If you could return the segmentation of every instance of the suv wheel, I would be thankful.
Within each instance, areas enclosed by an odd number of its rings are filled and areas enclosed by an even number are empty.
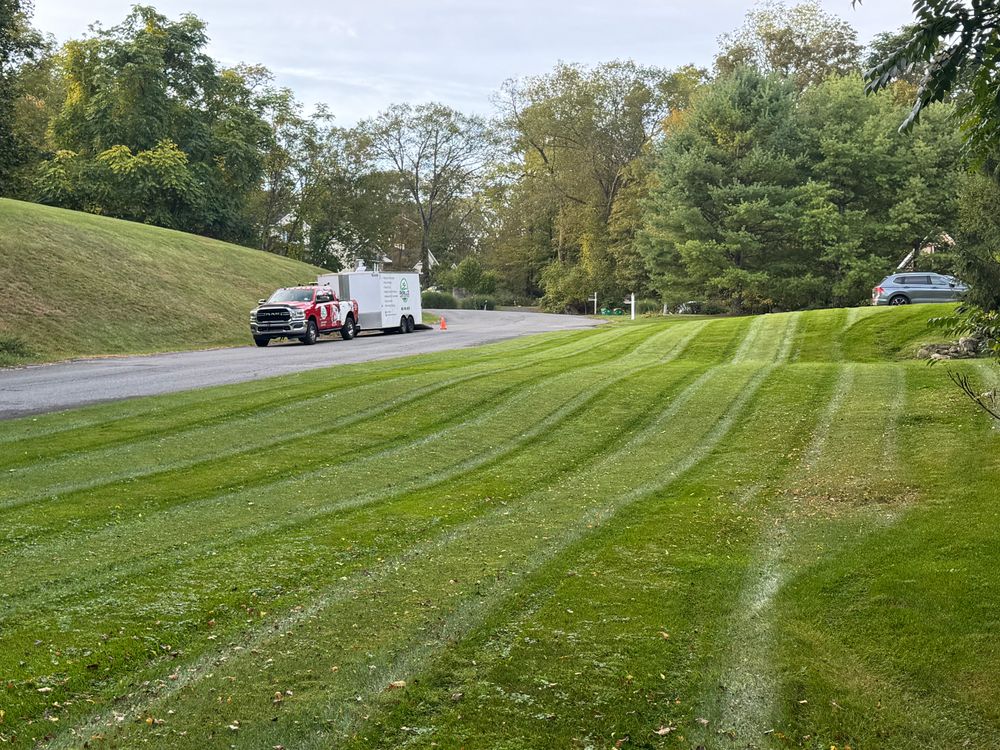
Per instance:
[[[254,342],[257,347],[267,347],[270,340],[269,337],[263,336],[254,336],[253,338]]]
[[[342,338],[345,340],[350,340],[355,337],[357,330],[353,316],[349,315],[342,325],[340,330]]]
[[[893,306],[910,304],[910,299],[904,295],[897,295],[890,298],[889,304]]]
[[[310,319],[307,326],[306,334],[299,339],[304,345],[312,345],[317,342],[319,335],[317,326],[314,320]]]

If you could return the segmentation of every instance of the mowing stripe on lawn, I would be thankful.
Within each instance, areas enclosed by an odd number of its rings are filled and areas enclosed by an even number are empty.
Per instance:
[[[87,407],[71,414],[94,415],[85,424],[61,430],[62,415],[23,418],[0,424],[0,442],[18,441],[18,451],[0,456],[0,467],[7,468],[65,453],[124,443],[145,437],[156,437],[202,426],[223,423],[240,416],[254,414],[287,405],[294,407],[306,398],[327,393],[334,387],[345,389],[375,381],[390,380],[425,370],[442,371],[449,369],[453,357],[429,354],[358,365],[339,366],[337,383],[330,383],[329,369],[320,369],[247,383],[203,389],[180,394],[132,399],[112,404]],[[570,342],[563,342],[559,336],[553,344],[543,338],[541,349],[566,347],[573,353],[589,348],[585,342],[591,338],[601,342],[621,334],[616,328],[603,328],[576,332]],[[472,350],[471,363],[463,357],[464,366],[502,366],[513,358],[506,351],[511,345],[498,344],[483,348],[492,350],[478,362],[477,350]],[[519,354],[529,358],[538,353],[529,350]],[[21,441],[35,437],[34,444],[22,445]],[[54,431],[44,428],[49,422],[58,425]],[[165,413],[162,404],[170,404],[174,407]],[[281,382],[285,387],[276,390],[275,382]]]
[[[424,450],[431,441],[446,437],[458,430],[476,431],[489,418],[497,417],[514,407],[523,407],[530,410],[526,417],[536,423],[512,440],[499,442],[495,448],[417,476],[411,480],[401,477],[386,477],[386,486],[321,504],[317,507],[303,509],[303,497],[292,498],[295,504],[277,521],[261,521],[256,514],[237,514],[238,505],[247,502],[246,490],[230,495],[222,494],[191,501],[182,506],[172,506],[141,521],[127,521],[95,534],[80,535],[80,557],[86,562],[73,571],[74,587],[79,586],[80,575],[89,568],[88,582],[103,567],[117,577],[138,572],[124,564],[133,558],[147,559],[155,549],[162,553],[171,550],[182,558],[195,558],[209,547],[213,549],[244,542],[246,538],[239,530],[246,529],[253,537],[299,525],[321,516],[382,501],[437,484],[492,462],[516,450],[526,442],[550,429],[581,409],[616,383],[646,368],[661,365],[680,355],[701,326],[695,326],[650,364],[643,362],[628,366],[628,356],[601,378],[583,378],[579,384],[593,383],[578,396],[572,393],[573,382],[562,384],[559,380],[577,380],[579,373],[602,368],[598,365],[540,380],[529,386],[528,393],[509,398],[493,412],[410,441],[399,450]],[[51,591],[55,581],[44,576],[51,575],[44,559],[52,553],[33,547],[27,554],[35,553],[34,561],[24,564],[32,571],[28,579],[22,574],[18,578],[19,603],[5,606],[31,606],[31,597],[25,597],[37,586]],[[257,488],[253,499],[272,516],[276,515],[276,501],[266,502],[270,495],[283,497],[288,494],[285,488],[310,478],[330,478],[327,467],[304,476],[300,475]],[[530,398],[547,388],[573,397],[541,422]],[[177,550],[178,542],[155,535],[155,529],[164,526],[188,529],[182,550]],[[225,501],[231,502],[234,515],[228,522],[227,542],[221,546],[215,537],[226,522],[221,516],[216,524],[211,521],[212,515],[229,516]],[[143,548],[134,550],[115,547],[122,535],[150,540]],[[367,470],[362,460],[344,468],[365,476]],[[58,566],[58,560],[74,553],[63,542],[59,558],[53,561]],[[366,458],[382,460],[391,455],[391,451],[383,451]],[[668,335],[677,338],[672,328],[652,338],[657,341]],[[100,562],[93,551],[103,549],[107,563]],[[352,486],[348,480],[337,480],[336,486]],[[397,456],[391,463],[406,461],[405,456]],[[191,517],[191,523],[182,526],[184,517]],[[38,584],[32,585],[30,578],[38,577]],[[198,544],[198,538],[206,539],[204,544]],[[461,436],[452,439],[465,442]]]
[[[402,382],[404,390],[401,400],[391,401],[393,394],[384,392],[385,383],[373,384],[368,398],[388,401],[357,413],[352,417],[347,416],[355,408],[348,399],[357,397],[357,390],[343,391],[335,382],[327,394],[311,397],[304,404],[280,407],[296,412],[282,416],[294,426],[303,421],[315,425],[308,429],[282,430],[273,420],[274,412],[265,412],[266,423],[258,413],[221,426],[201,427],[130,444],[126,450],[118,446],[81,453],[33,466],[31,471],[13,472],[11,483],[0,494],[0,510],[43,498],[49,500],[61,494],[110,485],[121,480],[158,475],[169,476],[168,472],[203,465],[214,471],[218,470],[217,460],[224,457],[256,455],[262,448],[276,448],[294,441],[340,431],[423,397],[429,396],[450,387],[454,388],[473,379],[496,376],[497,369],[458,376],[442,381],[436,373],[430,374],[438,381],[415,389],[411,383]],[[115,472],[113,463],[98,479],[67,481],[63,484],[43,485],[33,493],[24,492],[23,482],[33,483],[35,471],[45,468],[47,479],[58,480],[60,473],[76,477],[81,466],[98,459],[107,466],[109,450],[124,467]],[[598,351],[606,362],[622,354],[614,348],[586,347],[540,361],[532,360],[503,367],[504,375],[526,369],[552,366],[553,362],[580,356],[591,358]],[[170,440],[178,444],[182,455],[195,456],[188,459],[166,460]],[[254,437],[251,445],[247,446],[247,436],[238,427],[267,429],[261,437]],[[222,433],[221,439],[212,443],[212,454],[205,457],[204,444],[195,439],[212,440],[215,433]],[[642,329],[610,343],[617,345],[637,339],[644,333]],[[314,401],[332,399],[335,403],[321,406]],[[302,446],[305,451],[313,450],[314,444],[309,441]],[[227,438],[232,449],[223,450]],[[12,500],[2,500],[6,496],[14,496]],[[647,345],[649,341],[643,340],[638,345]],[[358,428],[362,436],[367,431]],[[23,477],[21,486],[16,481]]]
[[[568,493],[573,500],[565,511],[577,522],[569,524],[570,534],[577,535],[584,533],[589,525],[593,526],[607,519],[621,503],[629,503],[669,481],[698,462],[731,428],[736,417],[755,392],[770,369],[739,374],[740,386],[734,388],[735,400],[723,405],[723,417],[713,424],[711,420],[695,431],[707,436],[707,441],[692,451],[685,450],[679,453],[677,462],[658,473],[638,490],[618,499],[616,504],[594,510],[580,518],[578,504],[581,498],[581,493],[560,487],[560,495]],[[673,401],[670,407],[651,424],[622,446],[606,456],[590,471],[586,472],[587,480],[573,478],[570,483],[575,485],[596,479],[603,484],[610,480],[600,473],[618,469],[617,462],[629,456],[636,446],[664,435],[664,428],[675,414],[684,409],[690,400],[721,372],[715,375],[703,376]],[[525,512],[540,513],[550,527],[567,528],[566,524],[551,519],[554,509],[551,504],[539,502],[548,495],[543,491],[529,506],[518,513],[518,522],[523,522]],[[778,355],[786,358],[794,326],[787,321],[783,328],[783,338],[778,339]],[[533,559],[532,565],[540,565],[556,551],[550,541],[542,546],[550,550]],[[474,532],[470,529],[462,538],[461,548],[468,549],[470,545],[468,537]],[[506,517],[502,513],[492,516],[494,522],[504,524]],[[466,623],[465,615],[460,611],[456,614],[457,622]],[[714,394],[709,397],[711,403],[718,407],[719,398]],[[560,541],[570,542],[572,538],[564,533]],[[492,534],[491,530],[483,529],[481,533]],[[466,626],[460,624],[459,631]]]

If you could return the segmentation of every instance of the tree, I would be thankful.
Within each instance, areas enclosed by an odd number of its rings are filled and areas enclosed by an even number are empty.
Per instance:
[[[88,180],[73,192],[73,201],[62,205],[142,221],[147,221],[240,242],[252,238],[245,205],[261,176],[261,153],[269,132],[245,69],[220,70],[204,50],[207,39],[203,22],[189,14],[173,22],[149,7],[136,6],[122,24],[107,30],[97,28],[93,36],[65,44],[62,63],[67,97],[50,128],[54,150],[67,152],[58,159],[66,166],[71,153],[79,179]],[[184,158],[170,157],[171,170],[146,172],[151,180],[157,173],[164,179],[163,190],[145,195],[152,203],[116,200],[119,170],[125,164],[159,164],[174,149]],[[53,181],[62,167],[54,163],[41,166],[38,193],[44,200],[71,200]],[[120,160],[127,153],[138,162]]]
[[[883,32],[875,35],[869,45],[863,65],[863,70],[868,71],[876,67],[898,49],[907,44],[917,31],[917,27],[912,24],[908,24],[893,32]],[[912,101],[923,74],[923,70],[916,64],[910,63],[898,71],[896,82],[904,84],[907,95]]]
[[[527,241],[545,243],[532,255],[552,264],[555,270],[547,275],[545,304],[551,308],[581,307],[596,288],[602,296],[622,294],[625,285],[642,284],[645,279],[635,274],[633,239],[635,225],[629,221],[630,211],[645,185],[642,157],[661,130],[662,121],[672,110],[681,108],[703,79],[704,72],[690,67],[674,72],[640,66],[630,61],[615,61],[592,68],[561,63],[551,74],[506,82],[497,101],[510,138],[511,155],[516,160],[512,174],[518,185],[509,195],[511,202],[505,221],[518,244]],[[579,266],[581,271],[570,276],[582,283],[571,285],[564,284],[566,266]]]
[[[440,239],[436,234],[447,218],[452,218],[473,192],[493,153],[493,142],[486,121],[479,117],[464,114],[444,105],[431,103],[415,106],[407,104],[395,105],[376,117],[361,124],[360,129],[375,160],[385,169],[395,172],[410,200],[419,222],[420,260],[426,270],[430,270],[429,253],[436,240]]]
[[[956,0],[914,0],[915,23],[908,28],[909,34],[894,38],[895,47],[887,51],[883,59],[866,72],[867,91],[875,93],[918,70],[923,74],[911,109],[899,128],[908,132],[930,104],[942,101],[956,93],[962,92],[959,114],[963,131],[973,152],[982,158],[995,152],[1000,134],[1000,102],[996,94],[1000,72],[1000,45],[996,42],[1000,29],[1000,8],[996,3],[978,0],[967,3]]]
[[[857,39],[857,33],[849,23],[827,12],[814,0],[788,7],[783,2],[771,0],[748,12],[744,25],[739,29],[720,38],[721,50],[716,58],[716,69],[721,74],[730,73],[740,67],[752,67],[764,73],[776,73],[790,79],[800,89],[820,82],[830,75],[856,73],[862,48]]]
[[[715,80],[676,124],[660,147],[638,244],[656,287],[668,304],[694,299],[718,298],[738,312],[860,303],[866,296],[873,280],[888,272],[905,253],[942,231],[953,231],[956,224],[954,190],[959,142],[947,129],[928,128],[910,139],[891,132],[890,123],[900,116],[901,107],[893,102],[865,97],[859,76],[832,77],[799,93],[781,76],[744,68]],[[946,107],[928,115],[939,124],[951,114]]]
[[[898,129],[912,133],[917,122],[926,119],[933,103],[953,99],[957,101],[957,118],[974,171],[964,182],[961,199],[962,231],[958,233],[956,250],[958,273],[970,283],[970,290],[957,315],[942,322],[956,333],[971,333],[985,340],[996,357],[1000,357],[1000,221],[996,212],[1000,196],[1000,104],[997,93],[1000,82],[1000,9],[995,2],[977,0],[967,3],[956,0],[914,0],[915,20],[909,35],[895,40],[894,46],[865,74],[868,92],[879,92],[918,70],[922,75],[909,110]],[[959,378],[959,386],[978,404],[986,408],[967,380]]]
[[[0,0],[0,194],[8,193],[13,171],[24,159],[24,145],[12,126],[15,120],[15,103],[19,95],[19,85],[18,76],[21,66],[33,59],[43,47],[42,37],[30,25],[31,3],[27,0]]]

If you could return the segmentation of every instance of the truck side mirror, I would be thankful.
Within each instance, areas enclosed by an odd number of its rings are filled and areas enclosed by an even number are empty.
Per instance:
[[[266,300],[264,299],[259,299],[258,301],[258,305],[262,305],[265,304]]]

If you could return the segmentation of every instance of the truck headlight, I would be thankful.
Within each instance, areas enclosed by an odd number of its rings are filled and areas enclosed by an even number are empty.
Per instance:
[[[257,320],[257,312],[255,311],[251,311],[250,314],[250,322],[256,322]]]
[[[305,312],[300,309],[293,309],[291,313],[291,320],[305,320]]]

